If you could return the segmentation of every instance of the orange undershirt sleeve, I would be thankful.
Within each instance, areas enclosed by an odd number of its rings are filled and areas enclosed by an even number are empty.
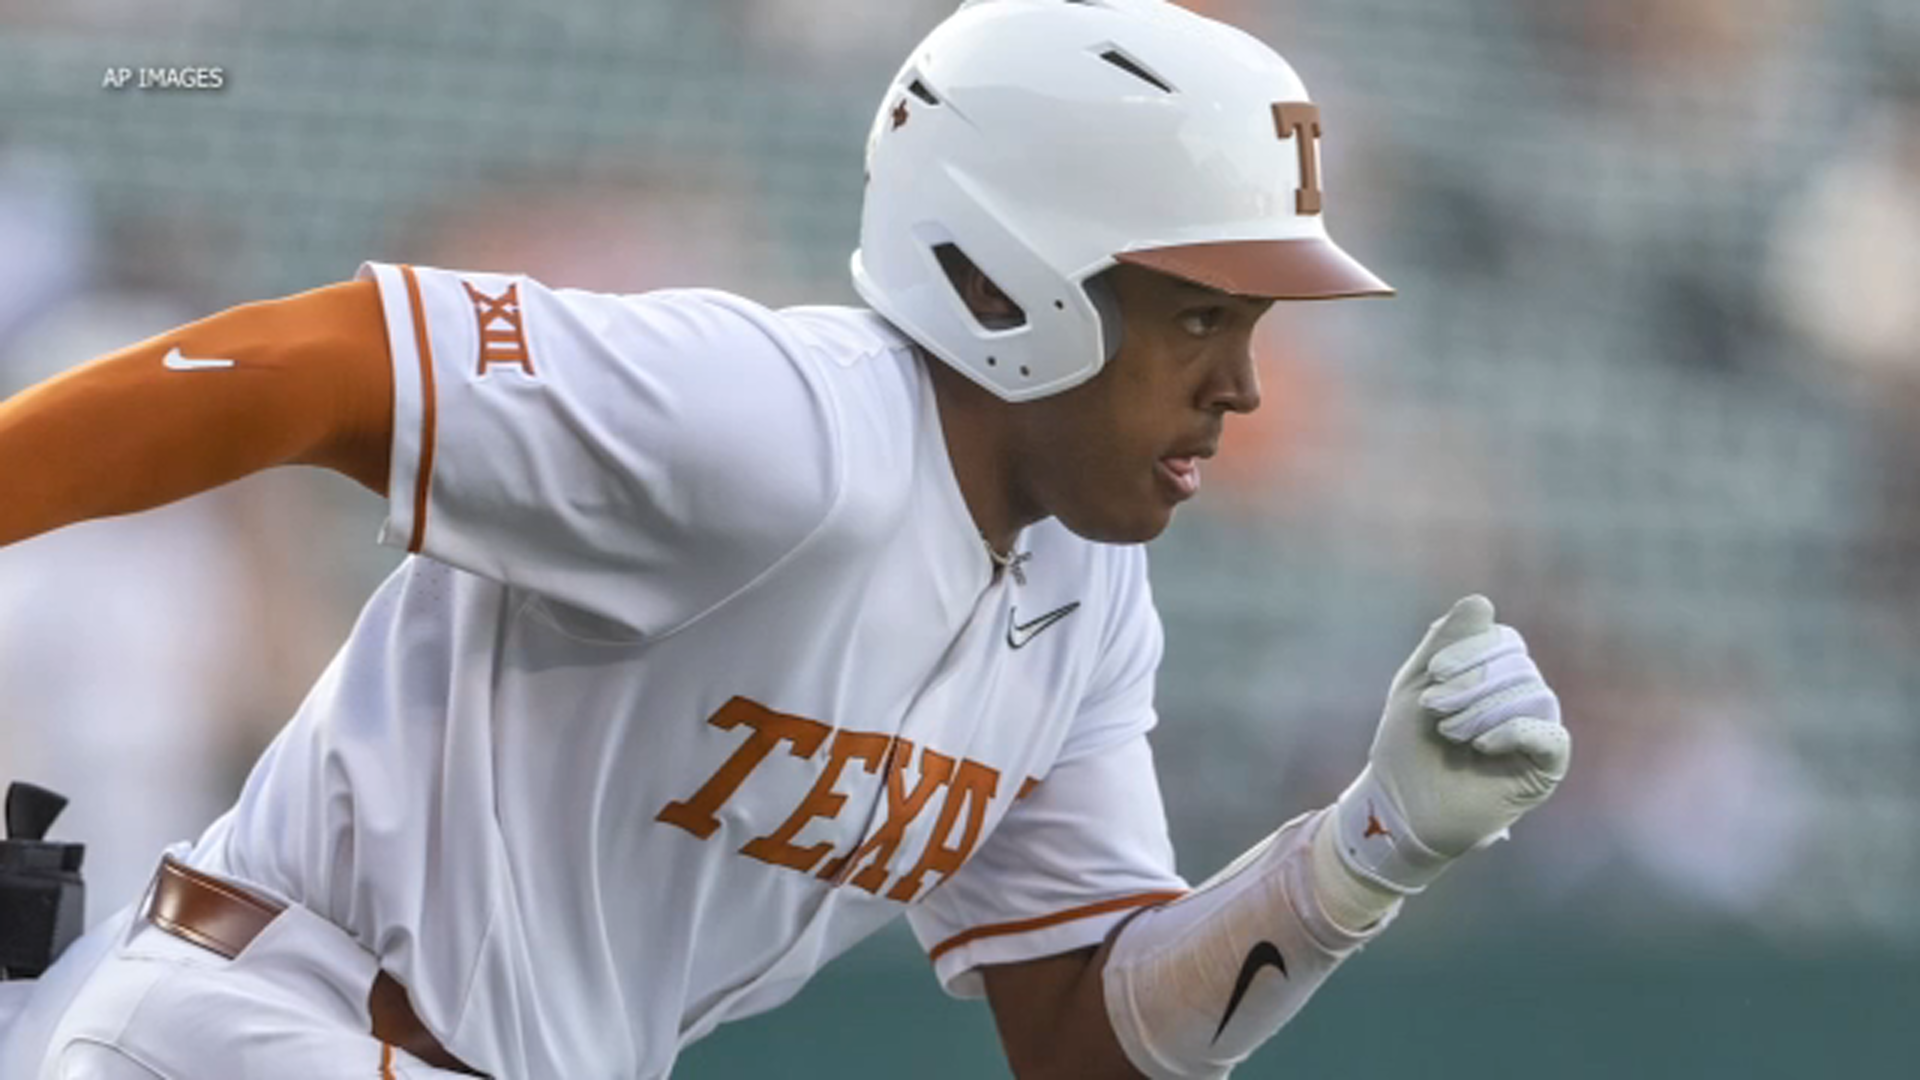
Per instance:
[[[359,281],[237,307],[102,357],[0,402],[0,546],[81,521],[150,509],[276,465],[300,463],[332,468],[385,495],[394,410],[392,375],[381,303],[375,283]]]

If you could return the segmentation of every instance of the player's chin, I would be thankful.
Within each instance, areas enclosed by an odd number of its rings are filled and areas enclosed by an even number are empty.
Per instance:
[[[1155,495],[1144,497],[1137,496],[1096,508],[1088,508],[1079,513],[1062,513],[1057,515],[1065,526],[1076,535],[1091,541],[1114,544],[1138,544],[1153,540],[1166,530],[1173,518],[1178,503]]]

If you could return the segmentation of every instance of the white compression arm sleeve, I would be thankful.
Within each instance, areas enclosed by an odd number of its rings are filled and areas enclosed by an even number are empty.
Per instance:
[[[1123,925],[1114,940],[1102,972],[1107,1015],[1130,1062],[1153,1080],[1193,1080],[1222,1077],[1295,1015],[1337,966],[1390,922],[1393,909],[1362,933],[1349,932],[1326,914],[1317,889],[1314,838],[1329,812],[1322,810],[1293,820],[1184,898],[1142,912]]]

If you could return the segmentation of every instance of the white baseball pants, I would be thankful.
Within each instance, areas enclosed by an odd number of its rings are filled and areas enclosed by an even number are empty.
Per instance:
[[[0,1075],[12,1080],[258,1080],[389,1080],[463,1077],[431,1066],[372,1037],[367,995],[379,968],[375,958],[336,926],[297,905],[289,907],[231,961],[135,918],[136,904],[93,927],[39,982],[9,1031],[0,1026]]]

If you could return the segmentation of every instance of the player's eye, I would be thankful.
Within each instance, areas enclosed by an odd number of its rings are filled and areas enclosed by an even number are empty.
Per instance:
[[[1184,310],[1179,316],[1180,325],[1189,334],[1196,337],[1207,337],[1219,331],[1227,322],[1227,310],[1219,305]]]

